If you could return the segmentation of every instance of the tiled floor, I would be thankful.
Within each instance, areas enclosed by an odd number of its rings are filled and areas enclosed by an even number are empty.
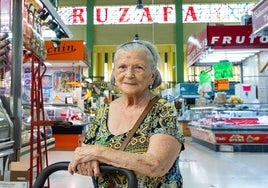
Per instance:
[[[181,155],[181,169],[184,179],[184,188],[268,188],[268,153],[254,153],[234,152],[236,153],[228,152],[216,152],[208,149],[196,143],[192,142],[190,138],[188,138],[186,144],[186,150]],[[57,171],[50,176],[50,188],[64,188],[93,188],[90,177],[85,177],[77,175],[72,176],[65,171]],[[49,152],[49,163],[53,163],[59,161],[69,161],[72,155],[72,151],[60,151],[54,150]]]

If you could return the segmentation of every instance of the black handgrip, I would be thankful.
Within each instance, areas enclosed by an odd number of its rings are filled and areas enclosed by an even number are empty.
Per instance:
[[[60,170],[68,170],[68,166],[70,162],[59,162],[52,164],[43,169],[42,171],[37,177],[33,185],[33,188],[43,188],[47,178],[53,173]]]
[[[43,169],[43,170],[38,176],[35,181],[33,185],[33,188],[43,188],[47,178],[53,173],[60,170],[68,170],[68,166],[70,162],[57,162],[55,163],[50,165]],[[108,165],[101,164],[100,167],[100,171],[103,173],[111,173],[111,172],[115,173],[119,173],[126,176],[128,180],[128,188],[137,188],[138,186],[138,182],[135,174],[131,171],[123,168],[119,168]]]

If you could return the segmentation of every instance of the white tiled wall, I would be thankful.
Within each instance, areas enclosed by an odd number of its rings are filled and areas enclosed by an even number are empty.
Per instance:
[[[266,52],[262,52],[258,55],[256,55],[248,59],[247,61],[243,62],[243,69],[242,67],[243,73],[243,83],[254,85],[257,85],[258,95],[258,99],[260,103],[268,103],[268,67],[267,67],[262,71],[264,72],[260,72],[260,65],[262,65],[262,66],[268,62],[268,51],[264,51]]]

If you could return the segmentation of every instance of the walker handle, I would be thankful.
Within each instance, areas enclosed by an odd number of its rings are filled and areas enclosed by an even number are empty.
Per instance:
[[[33,188],[43,188],[47,178],[53,173],[57,171],[64,170],[68,170],[68,167],[70,162],[66,161],[64,162],[57,162],[48,166],[42,170],[42,171],[37,177],[33,185]],[[122,168],[119,168],[108,165],[102,164],[101,163],[100,168],[101,173],[117,173],[125,175],[128,179],[129,180],[128,184],[128,188],[137,188],[138,186],[138,182],[136,176],[133,172],[133,171]]]

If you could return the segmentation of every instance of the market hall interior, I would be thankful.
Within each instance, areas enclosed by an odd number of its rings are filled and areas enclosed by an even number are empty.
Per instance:
[[[0,110],[6,122],[13,122],[14,126],[10,123],[1,126],[0,151],[4,156],[0,155],[0,180],[6,179],[5,175],[6,157],[12,155],[10,168],[12,180],[17,180],[23,176],[28,180],[32,178],[33,166],[31,162],[36,158],[44,163],[58,161],[70,160],[73,149],[81,144],[97,105],[107,102],[120,95],[109,83],[110,73],[113,67],[113,54],[118,44],[132,40],[138,33],[139,39],[153,42],[158,48],[162,61],[160,67],[163,83],[155,92],[178,106],[178,124],[183,123],[182,131],[187,128],[186,141],[186,149],[181,155],[181,165],[185,188],[204,187],[255,187],[257,181],[260,188],[267,185],[267,172],[265,168],[268,148],[268,123],[266,117],[268,113],[268,86],[267,82],[268,72],[267,65],[268,51],[267,21],[262,21],[258,16],[266,12],[254,10],[268,4],[266,0],[229,0],[225,1],[201,0],[196,1],[190,0],[179,1],[171,0],[142,0],[145,8],[140,12],[135,9],[137,1],[130,0],[108,1],[104,0],[92,1],[79,0],[75,1],[65,0],[58,0],[58,11],[52,10],[47,0],[39,0],[44,9],[35,8],[39,5],[29,0],[23,2],[13,0],[13,4],[25,3],[25,6],[11,6],[10,1],[0,0],[1,14],[1,76],[0,91],[7,96],[12,95],[8,104],[5,98],[1,98]],[[64,172],[59,172],[51,177],[52,186],[58,187],[70,185],[77,186],[88,183],[92,186],[88,178],[77,176],[71,178]],[[31,129],[32,125],[39,126],[41,122],[29,119],[33,110],[36,114],[42,114],[42,104],[48,120],[46,127],[47,144],[44,142],[35,129]],[[37,24],[43,23],[57,37],[39,37],[38,32],[30,32],[32,28],[37,31],[31,16],[38,14]],[[55,125],[51,122],[63,121],[73,121],[75,126],[65,129],[71,124]],[[228,131],[220,122],[211,122],[228,117]],[[15,17],[15,28],[11,29],[11,17]],[[37,138],[38,145],[30,142],[31,137]],[[21,24],[19,11],[22,11],[24,18]],[[12,49],[21,49],[12,51],[10,36],[17,40],[12,41]],[[259,13],[250,15],[252,9]],[[47,153],[40,149],[44,147],[48,149]],[[31,38],[41,43],[32,43]],[[5,108],[7,104],[11,105],[12,109]],[[7,12],[13,8],[13,14]],[[35,75],[30,69],[35,68]],[[50,17],[45,10],[49,10]],[[34,95],[42,92],[42,95]],[[8,53],[13,52],[12,56]]]

